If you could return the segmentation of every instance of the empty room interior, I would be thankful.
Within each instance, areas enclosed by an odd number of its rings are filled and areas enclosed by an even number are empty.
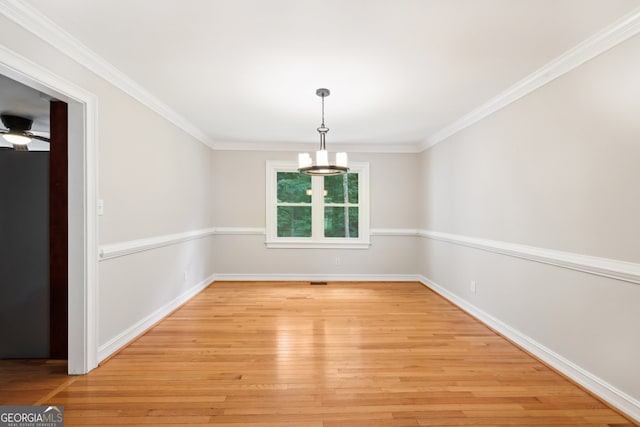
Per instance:
[[[0,0],[0,297],[0,406],[58,407],[67,425],[186,425],[315,427],[489,425],[634,426],[640,421],[640,0],[263,0],[115,0]]]

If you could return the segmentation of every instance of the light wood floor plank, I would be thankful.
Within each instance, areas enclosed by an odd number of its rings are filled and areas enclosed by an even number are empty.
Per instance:
[[[341,282],[319,287],[300,282],[216,282],[96,370],[67,384],[50,372],[36,381],[26,371],[0,363],[0,403],[29,404],[44,398],[47,404],[65,406],[66,426],[112,426],[116,425],[265,427],[454,426],[634,426],[632,422],[564,378],[419,283],[373,283]]]

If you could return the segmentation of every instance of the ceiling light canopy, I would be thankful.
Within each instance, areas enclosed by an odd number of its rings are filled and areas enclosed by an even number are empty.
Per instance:
[[[325,126],[324,119],[324,98],[330,95],[329,89],[323,88],[316,89],[316,95],[321,97],[322,101],[322,123],[317,129],[320,135],[320,148],[316,153],[315,165],[309,153],[299,153],[298,158],[299,166],[298,171],[305,174],[315,176],[329,176],[347,173],[349,170],[347,166],[347,154],[343,152],[336,153],[335,162],[330,164],[328,152],[326,149],[325,135],[330,129]]]

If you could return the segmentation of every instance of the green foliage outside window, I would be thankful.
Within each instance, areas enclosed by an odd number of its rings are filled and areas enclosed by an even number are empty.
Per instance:
[[[311,177],[297,172],[277,172],[277,237],[311,237],[312,233],[311,195],[307,194],[307,190],[311,189]]]
[[[358,238],[358,207],[325,207],[325,237],[345,237]],[[347,212],[347,215],[345,219],[345,212]],[[348,229],[348,233],[344,231]]]
[[[311,176],[299,173],[300,172],[277,172],[277,203],[311,203],[311,194],[306,191],[311,189]]]
[[[358,174],[352,173],[342,175],[324,177],[324,186],[325,194],[324,199],[325,205],[324,214],[324,233],[325,237],[339,237],[358,238],[358,207],[353,205],[358,204]]]
[[[358,174],[354,173],[349,173],[345,175],[328,176],[324,178],[324,185],[325,195],[324,199],[325,203],[334,203],[343,204],[345,203],[358,204]],[[345,193],[347,197],[345,199]]]
[[[311,223],[312,225],[311,207],[287,206],[277,206],[277,212],[278,220],[277,229],[278,237],[311,237],[312,232]]]

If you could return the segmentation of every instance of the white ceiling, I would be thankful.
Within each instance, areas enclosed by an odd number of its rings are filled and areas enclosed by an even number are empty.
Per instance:
[[[204,134],[208,143],[229,148],[248,146],[267,148],[319,141],[315,128],[320,124],[320,99],[314,94],[317,87],[328,87],[332,93],[326,101],[326,123],[329,128],[328,146],[345,144],[368,150],[384,147],[420,147],[431,136],[639,6],[640,0],[164,0],[55,0],[25,0],[29,4],[142,87]]]

